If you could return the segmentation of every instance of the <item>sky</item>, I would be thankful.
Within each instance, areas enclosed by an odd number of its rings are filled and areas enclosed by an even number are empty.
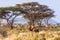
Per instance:
[[[56,16],[52,18],[55,20],[55,21],[60,23],[60,7],[59,3],[60,5],[60,0],[0,0],[0,7],[4,7],[13,6],[17,4],[19,4],[29,2],[37,2],[44,5],[48,5],[47,6],[55,11],[54,15]]]

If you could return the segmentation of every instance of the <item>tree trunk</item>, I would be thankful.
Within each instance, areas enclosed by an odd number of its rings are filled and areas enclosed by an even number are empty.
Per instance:
[[[39,27],[40,26],[41,28],[42,24],[41,26],[42,22],[42,19],[40,19]]]
[[[8,18],[7,21],[7,25],[8,23],[12,30],[13,28],[14,18],[15,20],[16,16],[10,21]]]
[[[11,29],[13,29],[13,25],[14,21],[12,19],[11,25],[10,23]]]
[[[12,20],[10,27],[11,25],[11,29],[13,29],[13,27],[14,19],[17,17],[15,16]]]

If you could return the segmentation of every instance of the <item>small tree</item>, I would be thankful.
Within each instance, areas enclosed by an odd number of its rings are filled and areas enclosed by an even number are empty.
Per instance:
[[[17,7],[3,7],[3,8],[0,8],[0,18],[5,19],[7,20],[7,22],[10,25],[11,29],[13,29],[13,23],[14,23],[14,20],[17,16],[19,16],[20,14],[22,14],[22,13],[27,13],[22,8],[17,8]],[[10,21],[11,18],[13,19]],[[14,16],[14,17],[13,16]],[[13,18],[12,17],[13,17]]]

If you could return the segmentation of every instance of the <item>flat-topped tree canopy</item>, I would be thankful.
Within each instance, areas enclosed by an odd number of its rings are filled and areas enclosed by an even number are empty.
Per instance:
[[[5,10],[16,11],[21,11],[22,13],[26,11],[21,8],[13,7],[1,7],[0,10]]]
[[[14,21],[15,18],[16,18],[16,16],[19,16],[20,14],[25,14],[25,15],[23,15],[24,18],[27,19],[31,22],[32,25],[34,25],[34,23],[36,23],[36,20],[38,20],[38,22],[40,22],[41,23],[40,20],[46,19],[45,18],[50,18],[53,17],[54,15],[53,13],[55,12],[47,6],[45,5],[42,5],[36,2],[28,2],[28,3],[16,4],[15,6],[12,7],[2,7],[0,8],[0,18],[8,14],[8,13],[10,13],[10,11],[12,11],[12,15],[9,18],[11,18],[12,16],[15,16],[12,21]],[[18,12],[20,12],[18,13]],[[12,23],[13,23],[13,22]],[[12,24],[11,24],[12,25]]]
[[[44,14],[48,13],[52,13],[53,15],[54,11],[47,6],[46,5],[42,5],[36,2],[28,2],[28,3],[16,4],[16,7],[21,8],[29,13],[41,13],[39,14],[43,13],[41,14],[45,13]]]
[[[42,17],[46,18],[44,17],[53,17],[53,15],[54,11],[51,9],[47,7],[49,6],[38,4],[40,3],[34,2],[28,2],[28,3],[16,4],[16,6],[12,7],[1,7],[0,10],[0,15],[4,15],[8,13],[9,13],[9,11],[13,11],[13,12],[16,11],[20,11],[21,13],[28,14],[32,14],[33,12],[33,14],[37,13],[40,17],[41,18]],[[8,11],[6,10],[10,10]],[[16,14],[17,14],[17,13],[16,12]]]
[[[17,8],[19,6],[26,6],[24,5],[28,6],[32,5],[32,6],[36,5],[40,5],[36,2],[26,2],[28,3],[16,4]]]
[[[28,13],[26,11],[21,8],[13,7],[1,7],[0,10],[0,18],[1,18],[7,14],[11,12],[9,11],[16,12],[14,11],[18,11],[21,12],[21,13],[17,15],[17,16],[21,14],[22,13]],[[17,12],[16,14],[14,13],[16,16]]]
[[[28,2],[28,3],[16,4],[17,9],[18,8],[21,8],[27,12],[29,13],[27,14],[30,14],[35,13],[33,14],[38,13],[40,13],[38,14],[43,16],[43,17],[47,16],[46,17],[50,16],[48,17],[53,17],[53,15],[54,11],[47,6],[46,5],[42,5],[36,2]]]

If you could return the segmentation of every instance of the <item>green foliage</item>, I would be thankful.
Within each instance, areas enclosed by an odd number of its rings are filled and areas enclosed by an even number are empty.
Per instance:
[[[19,11],[23,13],[28,13],[26,11],[19,7],[14,7],[16,6],[12,7],[0,7],[0,10],[4,10],[7,11],[5,10],[15,11]]]
[[[0,10],[9,10],[13,11],[20,10],[20,8],[12,7],[1,7]]]

